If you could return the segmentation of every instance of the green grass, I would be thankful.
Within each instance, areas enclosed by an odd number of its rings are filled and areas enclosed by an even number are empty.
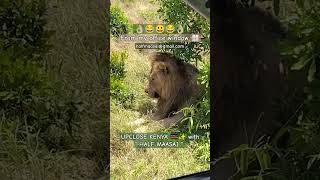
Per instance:
[[[48,28],[56,31],[50,42],[54,46],[47,57],[48,67],[55,70],[59,73],[59,77],[64,82],[67,89],[74,90],[79,90],[79,95],[86,103],[86,108],[85,112],[81,118],[81,126],[79,130],[80,142],[79,146],[75,148],[85,150],[79,153],[78,162],[86,158],[91,162],[87,163],[88,167],[81,165],[79,168],[85,172],[90,169],[91,174],[84,176],[84,179],[93,178],[104,176],[105,158],[103,154],[106,143],[105,138],[106,130],[105,121],[107,118],[106,85],[107,73],[106,62],[104,58],[104,53],[106,45],[106,32],[107,34],[105,14],[104,1],[89,1],[85,0],[69,1],[58,1],[50,0],[49,5]],[[81,177],[81,173],[77,176]]]
[[[195,157],[191,148],[184,148],[172,149],[168,148],[140,149],[134,149],[132,141],[121,141],[118,133],[131,132],[139,133],[144,132],[155,132],[163,130],[156,122],[151,119],[151,113],[154,106],[144,92],[144,86],[146,86],[148,74],[150,70],[148,58],[149,51],[141,51],[134,49],[134,44],[120,42],[112,37],[110,44],[112,52],[127,50],[128,56],[125,63],[126,76],[124,81],[136,97],[136,102],[132,108],[126,109],[116,105],[111,100],[111,110],[110,114],[111,124],[110,141],[111,145],[111,165],[110,167],[111,179],[166,179],[193,173],[209,169],[209,164],[198,161]],[[135,23],[139,22],[144,18],[141,12],[155,12],[157,7],[149,3],[136,0],[131,2],[118,1],[114,2],[125,11],[130,23]],[[140,118],[144,119],[146,123],[139,125],[132,125],[131,123]],[[142,3],[147,8],[140,11],[139,7]]]
[[[105,138],[106,134],[107,104],[106,99],[107,95],[106,86],[107,70],[104,55],[104,51],[107,43],[105,38],[107,34],[105,14],[104,1],[89,1],[85,0],[67,1],[48,0],[48,9],[46,17],[48,24],[45,28],[56,31],[50,39],[49,43],[52,47],[44,59],[45,69],[62,83],[67,97],[78,92],[78,98],[85,102],[85,109],[79,118],[80,125],[74,133],[75,139],[68,147],[61,147],[63,151],[51,152],[40,141],[38,135],[26,135],[27,139],[19,140],[15,132],[16,124],[4,123],[5,117],[0,116],[0,129],[1,137],[6,137],[6,142],[0,142],[0,155],[7,158],[1,158],[0,163],[0,179],[14,179],[25,180],[32,179],[36,180],[45,179],[51,180],[64,179],[95,179],[105,177],[105,170],[106,166],[104,154],[105,150],[104,148],[107,142]],[[62,133],[56,132],[57,137]],[[3,127],[5,124],[10,127]]]
[[[157,2],[153,0],[148,0],[144,1],[140,0],[111,0],[111,4],[113,4],[121,8],[121,9],[125,9],[125,13],[128,19],[131,24],[133,22],[137,24],[142,23],[140,24],[147,23],[159,23],[163,22],[159,19],[157,11],[158,7]]]
[[[27,134],[25,139],[19,139],[15,130],[18,129],[17,124],[5,122],[6,118],[0,115],[0,137],[5,137],[6,141],[0,143],[0,179],[33,179],[37,180],[44,179],[52,180],[61,179],[105,179],[105,169],[107,165],[104,158],[105,147],[108,141],[105,137],[107,133],[105,126],[108,112],[106,99],[107,95],[106,85],[107,73],[106,61],[103,56],[106,44],[106,20],[104,16],[106,9],[103,8],[104,1],[92,1],[82,0],[70,1],[48,0],[48,10],[46,18],[48,22],[46,28],[55,31],[48,43],[53,46],[44,58],[44,68],[57,79],[62,82],[66,98],[74,94],[84,103],[84,110],[79,118],[79,127],[75,128],[74,134],[75,140],[68,143],[68,147],[61,147],[62,150],[54,152],[45,147],[37,134]],[[155,149],[135,150],[130,142],[124,143],[118,140],[119,132],[153,132],[161,129],[150,117],[151,106],[150,99],[145,96],[143,89],[149,69],[149,64],[146,53],[137,51],[131,46],[112,40],[111,44],[112,50],[128,49],[129,57],[126,63],[127,76],[124,81],[136,95],[136,101],[132,109],[124,109],[111,103],[111,162],[112,179],[148,179],[156,176],[159,180],[208,169],[208,165],[197,161],[194,157],[191,149]],[[142,22],[146,17],[140,17],[142,13],[135,13],[146,11],[152,12],[156,10],[155,5],[137,0],[132,0],[133,8],[126,12],[130,20],[137,20]],[[138,118],[145,118],[148,123],[141,126],[129,125]],[[57,131],[53,134],[60,138],[63,133]],[[119,1],[120,7],[126,7],[125,1]]]

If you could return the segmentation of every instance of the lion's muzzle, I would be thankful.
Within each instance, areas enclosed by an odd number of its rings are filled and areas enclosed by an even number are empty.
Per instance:
[[[154,98],[160,98],[160,94],[154,90],[148,87],[145,87],[144,91],[145,89],[145,93],[147,93],[149,97]]]

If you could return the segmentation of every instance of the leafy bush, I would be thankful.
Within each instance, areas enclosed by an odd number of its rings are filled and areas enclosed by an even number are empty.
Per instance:
[[[49,47],[47,41],[51,32],[43,30],[46,23],[44,17],[46,6],[45,1],[41,0],[19,1],[13,1],[5,0],[0,2],[0,18],[1,22],[0,37],[0,110],[2,119],[1,132],[12,132],[17,137],[16,141],[22,142],[26,141],[35,143],[39,143],[39,146],[44,147],[52,151],[56,151],[66,149],[72,145],[75,139],[73,133],[79,121],[79,114],[84,110],[83,103],[78,99],[77,94],[69,95],[63,89],[61,84],[56,82],[56,80],[44,71],[41,65],[42,56],[46,53]],[[36,142],[28,139],[30,136],[37,137]],[[8,137],[2,137],[6,143]]]
[[[201,61],[203,55],[210,52],[210,26],[207,20],[193,10],[181,0],[159,0],[160,8],[158,11],[161,15],[161,19],[166,23],[174,24],[178,25],[179,24],[183,26],[188,28],[189,34],[200,34],[202,38],[201,42],[185,42],[185,49],[167,49],[165,50],[171,52],[175,55],[178,56],[187,61]]]
[[[289,26],[292,30],[289,35],[290,35],[289,41],[285,43],[290,45],[284,50],[283,54],[287,56],[290,60],[289,64],[292,65],[291,70],[299,70],[306,69],[308,73],[307,79],[311,83],[315,78],[320,79],[319,72],[317,74],[317,68],[318,70],[320,56],[318,52],[319,50],[319,45],[318,41],[320,40],[318,29],[320,28],[320,23],[318,22],[320,18],[318,17],[319,3],[316,5],[309,9],[304,9],[299,11],[298,17],[293,17],[289,18]]]
[[[120,52],[115,52],[117,53],[111,52],[110,61],[110,70],[111,76],[117,79],[124,79],[126,71],[125,70],[125,60],[128,56],[128,54],[124,51]]]
[[[15,1],[7,0],[2,0],[0,3],[0,50],[2,51],[12,47],[15,51],[13,58],[19,57],[20,58],[35,59],[39,60],[43,53],[47,51],[48,47],[46,42],[48,38],[52,32],[44,30],[44,26],[46,23],[44,19],[44,14],[46,9],[44,0],[32,0],[27,2],[20,0]]]
[[[186,118],[182,122],[177,130],[182,132],[187,131],[190,133],[194,133],[200,135],[200,139],[196,141],[191,143],[191,146],[194,152],[194,155],[199,159],[204,162],[210,162],[210,131],[209,133],[210,127],[210,105],[209,98],[210,100],[209,90],[210,68],[209,61],[203,61],[200,65],[198,79],[198,81],[204,89],[202,95],[201,93],[200,99],[198,103],[189,107],[184,108],[181,110],[184,114]]]
[[[2,82],[0,86],[0,110],[4,123],[8,125],[12,124],[16,127],[15,131],[17,136],[23,139],[26,137],[26,129],[29,134],[35,134],[39,135],[40,141],[52,150],[58,150],[69,146],[68,137],[72,137],[74,128],[75,128],[79,119],[79,114],[83,109],[83,103],[78,99],[76,95],[69,98],[65,98],[62,89],[59,89],[59,84],[53,83],[54,81],[43,72],[38,64],[31,62],[26,62],[18,60],[12,62],[11,57],[13,53],[9,51],[4,52],[0,53],[0,81]],[[61,133],[54,132],[52,131],[53,129],[57,130]]]
[[[128,33],[129,29],[128,20],[123,11],[118,7],[114,5],[111,5],[110,10],[110,31],[113,36],[118,37],[122,34],[124,34]]]
[[[122,51],[118,52],[112,52],[111,54],[110,67],[111,71],[110,72],[111,78],[110,87],[111,97],[115,100],[117,105],[124,106],[122,107],[128,108],[132,106],[135,98],[135,95],[134,95],[123,81],[124,80],[126,71],[125,70],[125,59],[127,59],[128,55],[126,51]]]
[[[50,1],[40,0],[0,0],[0,114],[0,179],[77,179],[82,178],[91,179],[103,174],[104,164],[101,159],[103,152],[104,138],[103,125],[97,127],[97,123],[102,124],[105,113],[101,110],[106,103],[97,103],[98,96],[102,95],[104,91],[102,86],[92,89],[87,93],[88,88],[82,88],[81,93],[73,88],[89,86],[85,81],[76,81],[68,76],[72,70],[68,68],[63,71],[63,77],[43,65],[53,65],[48,60],[56,60],[63,59],[69,62],[67,66],[71,66],[69,59],[78,60],[95,59],[97,50],[103,49],[94,41],[95,47],[91,49],[90,54],[86,39],[93,42],[92,38],[86,38],[88,34],[99,34],[96,39],[102,39],[101,34],[105,33],[103,18],[95,7],[101,6],[95,2],[89,3],[84,0],[75,2],[71,1],[57,1],[53,3],[59,7],[57,12],[47,14],[46,7],[56,10]],[[67,39],[61,40],[61,34],[50,38],[55,42],[53,53],[47,54],[50,47],[47,43],[48,37],[52,34],[44,29],[52,27],[57,28],[61,32],[66,32],[62,36],[69,35]],[[68,52],[77,42],[85,42],[71,50],[77,55],[70,57]],[[77,12],[89,9],[86,20]],[[85,72],[85,68],[80,65],[76,72]],[[45,27],[46,19],[50,19],[51,27]],[[79,166],[84,160],[90,168]],[[95,28],[92,32],[92,25],[99,24],[100,29]],[[79,32],[70,36],[70,29]],[[91,30],[86,24],[89,19]],[[61,54],[61,48],[67,53]],[[81,101],[88,98],[87,102]],[[80,84],[75,86],[75,82]],[[47,6],[45,2],[51,5]],[[72,43],[63,43],[67,41]]]
[[[209,116],[210,110],[210,105],[209,98],[210,100],[209,89],[210,67],[209,62],[204,61],[200,65],[198,79],[199,84],[204,88],[202,93],[200,97],[200,100],[196,105],[182,109],[182,110],[187,118],[184,120],[189,123],[188,124],[188,130],[190,133],[195,131],[199,131],[199,129],[205,129],[209,128],[210,122]],[[205,127],[207,128],[202,128]],[[209,130],[204,130],[207,131]]]
[[[124,82],[118,79],[111,77],[111,84],[110,88],[111,96],[116,102],[116,104],[125,108],[129,108],[132,107],[135,97],[135,96],[130,90]]]
[[[203,162],[210,162],[210,136],[209,132],[205,132],[201,137],[199,140],[191,142],[191,146],[193,150],[193,152],[195,156],[198,159]]]

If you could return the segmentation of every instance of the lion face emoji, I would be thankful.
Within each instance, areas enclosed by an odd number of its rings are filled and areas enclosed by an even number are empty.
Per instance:
[[[148,33],[152,33],[153,31],[153,25],[146,25],[146,32]]]
[[[164,26],[162,25],[157,25],[156,28],[156,32],[159,33],[163,33],[164,31]]]
[[[167,32],[168,33],[173,33],[174,31],[174,26],[170,24],[169,25],[168,24],[166,28]]]

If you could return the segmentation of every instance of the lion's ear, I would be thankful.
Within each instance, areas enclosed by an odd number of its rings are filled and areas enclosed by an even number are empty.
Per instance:
[[[148,59],[152,62],[159,60],[159,54],[157,53],[152,53],[148,55]]]

